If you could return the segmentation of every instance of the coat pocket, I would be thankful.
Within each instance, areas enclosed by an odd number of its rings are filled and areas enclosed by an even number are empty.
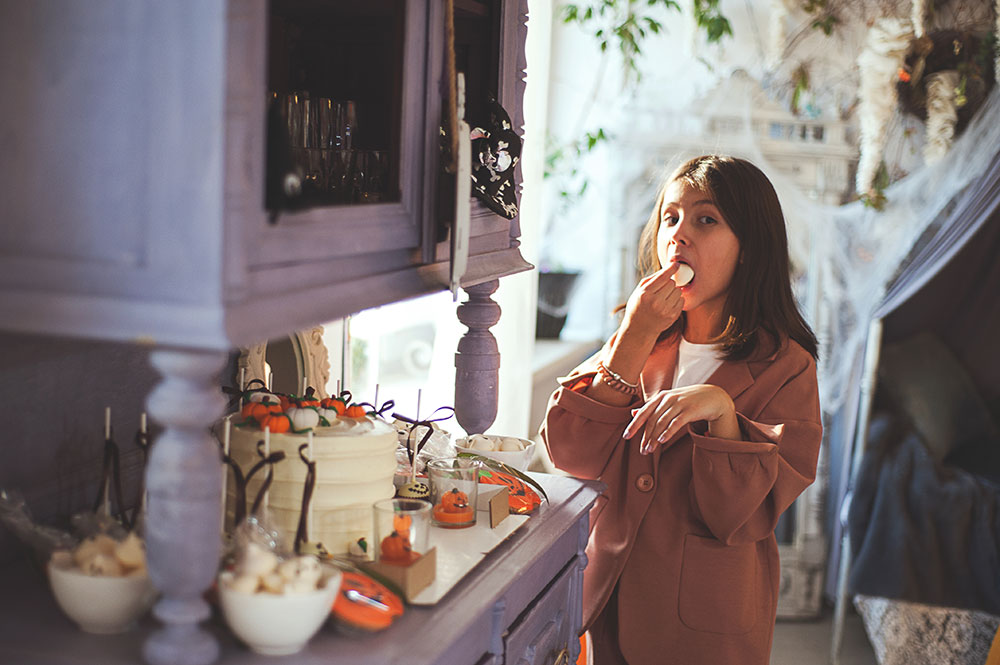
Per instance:
[[[754,542],[727,546],[715,539],[686,534],[685,539],[679,591],[678,610],[681,621],[692,630],[724,634],[742,634],[752,629],[756,623],[760,589],[757,557]]]

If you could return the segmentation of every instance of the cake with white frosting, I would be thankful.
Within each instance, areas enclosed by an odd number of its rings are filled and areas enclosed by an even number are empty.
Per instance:
[[[302,512],[303,492],[309,466],[300,458],[300,447],[308,442],[308,433],[300,426],[313,422],[314,416],[297,413],[305,410],[321,416],[314,426],[308,427],[313,433],[312,452],[302,451],[316,464],[316,479],[311,501],[308,541],[321,543],[330,554],[347,553],[350,544],[363,537],[372,542],[372,503],[395,495],[393,480],[396,466],[397,433],[391,425],[375,416],[363,414],[363,409],[352,406],[347,413],[362,413],[354,417],[320,406],[300,406],[275,413],[276,418],[286,414],[290,423],[296,423],[285,431],[271,431],[268,436],[268,455],[282,451],[285,458],[273,465],[273,480],[266,494],[266,514],[269,524],[281,530],[291,549]],[[243,423],[232,427],[229,453],[232,460],[246,473],[261,459],[257,443],[265,439],[263,428],[269,421],[248,417]],[[267,468],[263,468],[246,483],[247,511],[267,478]],[[227,524],[231,524],[235,510],[237,489],[231,475],[227,487]],[[277,430],[286,429],[281,422],[270,421]]]

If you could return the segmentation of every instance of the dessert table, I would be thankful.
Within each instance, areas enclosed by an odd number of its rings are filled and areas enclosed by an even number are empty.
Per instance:
[[[433,606],[407,606],[405,614],[385,631],[371,634],[349,634],[329,622],[301,653],[286,657],[264,657],[248,651],[226,629],[217,615],[203,625],[220,639],[222,664],[290,663],[312,665],[407,663],[411,665],[537,664],[575,661],[582,618],[582,575],[586,562],[585,549],[588,533],[588,510],[602,490],[601,483],[545,474],[532,474],[544,487],[550,500],[495,548]],[[0,613],[0,662],[22,665],[131,665],[142,661],[142,643],[158,623],[148,615],[135,630],[119,635],[102,636],[83,633],[59,612],[43,576],[26,564],[0,571],[0,598],[4,599]]]

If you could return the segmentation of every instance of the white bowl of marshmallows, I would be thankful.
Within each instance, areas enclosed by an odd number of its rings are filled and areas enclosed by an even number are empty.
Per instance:
[[[323,565],[313,556],[297,556],[281,560],[272,550],[250,543],[235,570],[220,572],[218,588],[220,604],[227,624],[234,634],[253,651],[265,655],[287,655],[299,652],[320,628],[328,617],[340,586],[342,575],[338,569]]]
[[[469,436],[456,439],[455,444],[459,452],[470,452],[500,461],[520,471],[526,471],[534,458],[536,446],[534,441],[515,437],[485,434],[474,434]]]
[[[147,572],[143,540],[133,532],[121,541],[103,534],[85,539],[72,551],[55,551],[48,564],[49,581],[55,598],[61,610],[85,632],[99,634],[114,634],[124,632],[134,626],[136,622],[151,606],[157,595]]]

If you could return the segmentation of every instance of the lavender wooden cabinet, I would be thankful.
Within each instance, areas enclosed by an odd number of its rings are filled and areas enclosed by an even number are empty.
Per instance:
[[[164,626],[145,639],[142,655],[150,663],[204,664],[219,657],[218,637],[198,627],[210,613],[200,593],[209,586],[217,564],[220,477],[217,452],[206,430],[224,411],[217,378],[231,349],[282,336],[367,308],[446,288],[449,276],[448,217],[438,152],[445,41],[445,0],[177,0],[170,2],[91,0],[86,3],[40,0],[3,4],[0,16],[0,87],[8,103],[0,117],[0,330],[152,345],[151,362],[164,379],[147,399],[150,416],[163,427],[149,460],[147,538],[150,572],[163,597],[153,611]],[[277,18],[308,26],[313,16],[346,42],[355,38],[372,50],[360,60],[336,60],[332,67],[365,82],[368,62],[389,53],[397,60],[383,100],[359,97],[357,111],[384,131],[369,133],[369,150],[390,152],[387,196],[368,197],[376,188],[352,187],[350,200],[313,200],[307,205],[271,206],[267,195],[274,145],[267,114],[278,80],[291,92],[300,86],[296,66],[280,66],[275,11],[305,12],[305,16]],[[532,268],[519,253],[519,219],[507,220],[473,204],[469,266],[460,285],[471,294],[464,319],[476,333],[459,353],[460,394],[473,396],[471,432],[489,425],[496,398],[497,347],[488,330],[499,314],[489,297],[500,277]],[[478,74],[469,90],[493,91],[521,128],[526,0],[457,0],[455,18],[459,67]],[[316,100],[335,93],[314,89]]]
[[[381,126],[362,147],[384,148],[390,156],[391,194],[378,202],[317,204],[295,209],[268,210],[266,203],[268,136],[267,113],[279,67],[268,59],[270,7],[268,0],[184,0],[168,3],[95,0],[85,6],[44,0],[5,4],[0,25],[0,82],[11,104],[0,119],[0,187],[5,231],[0,238],[0,325],[9,330],[219,350],[254,344],[364,309],[445,288],[448,280],[447,210],[439,157],[444,51],[444,0],[274,2],[275,7],[295,6],[336,28],[341,13],[361,24],[368,10],[394,18],[392,30],[372,33],[382,41],[365,45],[356,62],[388,50],[396,58],[388,93],[358,102],[358,123]],[[461,0],[456,11],[457,26],[487,24],[491,60],[478,92],[494,91],[521,127],[526,0]],[[530,268],[519,253],[519,220],[505,220],[476,202],[473,206],[470,266],[461,285],[471,286]],[[314,95],[362,96],[366,89],[348,80],[338,91],[314,90]],[[354,71],[359,65],[346,59],[328,69]],[[459,64],[479,61],[464,51]],[[299,81],[285,81],[282,90],[299,88]]]
[[[588,510],[602,488],[599,483],[538,474],[552,501],[491,553],[434,607],[408,607],[402,618],[384,632],[370,635],[344,635],[327,625],[301,653],[287,660],[298,665],[383,665],[394,662],[415,665],[509,665],[575,663],[582,618],[582,572],[586,564],[585,548],[588,534]],[[38,572],[0,571],[0,589],[20,601],[0,607],[0,661],[31,665],[63,663],[70,652],[79,665],[123,665],[136,663],[154,622],[147,619],[138,630],[118,636],[97,636],[81,633],[62,616],[44,587],[45,581]],[[251,654],[223,629],[217,617],[207,623],[221,643],[220,665],[229,665],[273,662],[270,658]]]

